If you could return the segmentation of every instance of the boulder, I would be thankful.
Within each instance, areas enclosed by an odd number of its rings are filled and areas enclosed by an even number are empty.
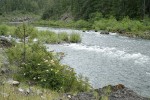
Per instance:
[[[122,29],[117,31],[119,32],[118,33],[122,34],[126,33],[126,30]]]
[[[12,81],[12,85],[18,87],[20,83],[21,82],[16,81]]]
[[[102,88],[96,90],[98,93],[100,97],[106,96],[110,99],[108,100],[148,100],[150,99],[141,96],[136,93],[128,88],[121,84],[117,84],[119,85],[111,86],[113,85],[106,86]],[[106,91],[109,91],[109,93],[106,93]]]
[[[109,34],[109,32],[107,31],[104,31],[100,32],[100,34]]]
[[[17,87],[21,84],[20,83],[19,81],[15,81],[11,79],[11,80],[8,81],[9,84],[15,87]]]
[[[98,32],[98,30],[93,30],[96,32]]]

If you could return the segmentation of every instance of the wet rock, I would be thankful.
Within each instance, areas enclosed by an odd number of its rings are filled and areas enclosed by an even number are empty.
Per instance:
[[[98,30],[93,30],[96,32],[98,32]]]
[[[100,34],[109,34],[109,32],[107,31],[104,31],[100,32]]]
[[[123,29],[117,31],[121,34],[123,34],[127,32]]]
[[[123,89],[117,90],[116,92],[112,92],[109,97],[110,99],[111,100],[148,100],[150,99],[146,98],[140,96],[133,91],[127,88],[125,88]]]
[[[104,87],[96,90],[98,93],[100,97],[106,96],[110,99],[108,100],[150,100],[147,98],[143,97],[139,95],[133,91],[127,88],[123,85],[121,84],[117,84],[119,85],[113,86],[112,85],[106,86]],[[108,91],[109,89],[109,93],[106,93],[106,91]]]

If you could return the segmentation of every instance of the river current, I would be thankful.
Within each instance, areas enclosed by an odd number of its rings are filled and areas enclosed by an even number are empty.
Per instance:
[[[46,44],[46,45],[49,51],[54,50],[57,52],[64,52],[65,56],[62,61],[63,64],[66,64],[74,68],[77,73],[89,78],[89,80],[91,84],[94,88],[100,88],[107,85],[111,84],[113,85],[120,84],[124,84],[125,86],[130,88],[135,91],[140,95],[150,97],[150,40],[136,39],[117,35],[119,34],[114,33],[110,33],[110,35],[101,35],[100,32],[96,32],[92,31],[83,32],[79,30],[66,29],[60,28],[36,27],[40,30],[46,30],[53,31],[58,33],[62,32],[66,32],[69,34],[74,33],[78,33],[80,34],[82,38],[82,42],[77,44],[60,44],[54,45]]]

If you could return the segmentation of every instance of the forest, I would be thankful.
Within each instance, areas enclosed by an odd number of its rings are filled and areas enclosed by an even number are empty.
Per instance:
[[[123,18],[126,16],[127,16],[133,19],[142,19],[146,16],[150,16],[150,0],[107,0],[0,0],[0,15],[7,14],[18,11],[18,12],[23,13],[33,13],[39,15],[41,15],[42,19],[52,19],[56,20],[61,19],[61,16],[66,13],[71,15],[75,20],[78,19],[82,19],[87,20],[91,18],[95,13],[101,13],[104,18],[109,18],[107,17],[113,16],[118,20]]]

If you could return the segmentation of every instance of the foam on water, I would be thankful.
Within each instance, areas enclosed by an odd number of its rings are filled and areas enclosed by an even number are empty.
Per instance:
[[[150,72],[146,72],[147,75],[150,75]]]
[[[150,57],[142,54],[140,53],[129,53],[125,51],[118,50],[117,48],[113,47],[112,48],[108,47],[104,47],[96,46],[97,45],[93,46],[88,46],[81,44],[66,44],[62,46],[73,48],[71,49],[79,50],[83,50],[91,52],[95,52],[100,53],[106,56],[112,57],[113,58],[117,58],[123,60],[134,60],[134,61],[136,64],[140,64],[148,62],[150,59]]]

